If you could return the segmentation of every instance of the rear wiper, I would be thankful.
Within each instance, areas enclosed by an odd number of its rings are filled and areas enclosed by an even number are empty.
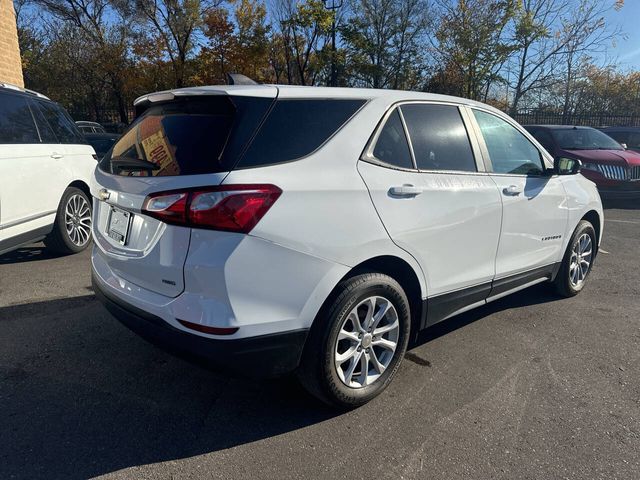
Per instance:
[[[112,166],[117,168],[119,170],[149,170],[153,171],[158,170],[161,168],[159,165],[140,158],[136,158],[123,156],[115,156],[110,159]]]

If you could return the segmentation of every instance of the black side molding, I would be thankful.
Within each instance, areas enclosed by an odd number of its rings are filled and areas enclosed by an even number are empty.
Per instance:
[[[435,296],[423,301],[421,324],[421,330],[446,319],[465,308],[480,302],[488,303],[492,298],[523,286],[531,282],[546,279],[550,281],[554,280],[562,263],[552,264],[482,284]]]

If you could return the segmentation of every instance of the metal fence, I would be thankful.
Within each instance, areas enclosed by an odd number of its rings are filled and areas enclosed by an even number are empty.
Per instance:
[[[558,112],[531,111],[529,112],[522,112],[514,115],[514,119],[519,123],[523,125],[533,124],[554,125],[575,125],[596,127],[615,126],[640,126],[640,115],[622,115],[610,114],[605,112],[563,116],[563,114]]]

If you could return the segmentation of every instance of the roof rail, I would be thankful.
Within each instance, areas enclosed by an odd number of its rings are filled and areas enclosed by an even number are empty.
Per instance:
[[[4,82],[0,82],[0,88],[4,88],[25,93],[41,98],[49,100],[49,98],[44,95],[32,90],[21,87],[8,83]]]

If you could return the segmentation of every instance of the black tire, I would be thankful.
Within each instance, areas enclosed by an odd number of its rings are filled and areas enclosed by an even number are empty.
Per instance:
[[[389,385],[405,354],[410,333],[411,319],[409,302],[401,286],[391,277],[378,273],[366,273],[349,278],[341,283],[318,316],[307,340],[297,375],[303,386],[314,396],[331,406],[345,409],[354,408],[366,403],[378,395]],[[399,326],[397,333],[397,345],[388,363],[387,368],[370,385],[354,388],[348,386],[340,379],[334,357],[339,333],[350,312],[369,297],[381,297],[392,304],[395,309]],[[376,347],[372,345],[365,351],[373,353]]]
[[[65,255],[78,253],[86,249],[91,242],[90,229],[88,238],[83,242],[74,242],[69,233],[66,227],[66,216],[65,214],[68,204],[74,200],[74,197],[79,196],[85,201],[89,209],[89,215],[91,215],[91,202],[87,195],[81,190],[75,187],[68,187],[64,192],[57,211],[53,229],[51,233],[45,238],[44,243],[48,249],[59,254]]]
[[[589,274],[591,272],[597,251],[597,240],[594,228],[591,223],[585,220],[581,220],[575,230],[569,242],[563,258],[562,263],[554,282],[554,286],[558,294],[565,297],[571,297],[577,295],[584,287]],[[573,252],[580,239],[585,234],[589,235],[591,239],[591,256],[588,269],[583,279],[578,285],[574,285],[571,280],[571,268]]]

